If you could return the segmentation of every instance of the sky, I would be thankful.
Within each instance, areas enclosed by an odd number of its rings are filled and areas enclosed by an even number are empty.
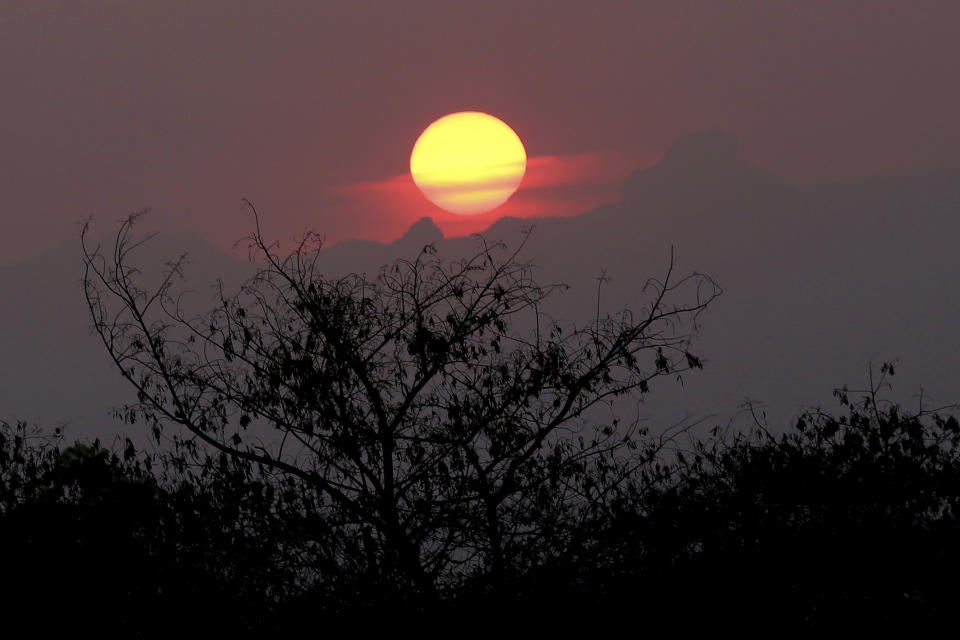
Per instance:
[[[854,179],[880,173],[911,173],[960,162],[960,2],[870,0],[605,2],[601,1],[362,2],[211,0],[139,2],[119,0],[5,0],[0,5],[0,265],[15,263],[77,238],[78,223],[89,214],[105,234],[126,214],[150,206],[149,225],[162,231],[192,231],[227,249],[252,229],[242,197],[257,204],[267,234],[284,241],[313,228],[333,243],[353,238],[391,242],[422,216],[431,215],[448,236],[474,231],[502,216],[574,215],[617,197],[630,171],[653,164],[675,140],[692,132],[719,126],[736,134],[745,159],[797,185]],[[474,219],[447,215],[419,195],[408,174],[410,149],[423,128],[445,113],[480,109],[503,119],[521,136],[529,157],[528,173],[517,194],[500,210]]]

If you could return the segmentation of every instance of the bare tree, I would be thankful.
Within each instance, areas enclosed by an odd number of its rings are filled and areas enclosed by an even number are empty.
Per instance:
[[[138,392],[139,404],[127,408],[128,419],[143,419],[158,437],[167,425],[183,426],[192,442],[217,450],[262,472],[293,475],[317,490],[317,506],[340,535],[340,553],[363,562],[380,577],[428,598],[449,582],[479,574],[500,585],[523,565],[536,562],[573,529],[568,525],[613,495],[634,464],[651,457],[654,444],[635,423],[597,423],[595,408],[609,405],[617,395],[648,392],[650,380],[702,366],[689,347],[697,317],[721,291],[711,278],[697,273],[675,280],[672,261],[663,279],[647,281],[643,311],[600,317],[585,326],[564,326],[544,314],[543,302],[558,286],[535,283],[531,265],[520,260],[522,245],[511,250],[479,240],[477,252],[469,258],[447,262],[429,244],[413,260],[400,260],[371,277],[358,274],[326,279],[317,269],[316,236],[308,235],[293,254],[282,256],[263,237],[252,205],[256,227],[249,244],[264,267],[234,296],[219,287],[216,307],[204,316],[188,316],[174,287],[182,274],[183,258],[169,265],[158,287],[147,290],[139,283],[131,253],[142,243],[132,233],[139,214],[125,220],[109,253],[89,244],[84,227],[85,293],[95,329],[118,368]]]

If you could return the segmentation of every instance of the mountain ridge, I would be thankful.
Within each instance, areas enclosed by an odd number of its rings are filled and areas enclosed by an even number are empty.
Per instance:
[[[687,137],[670,148],[662,162],[629,176],[622,199],[569,218],[499,219],[483,235],[512,247],[525,240],[524,257],[538,266],[538,278],[572,286],[553,303],[557,315],[575,320],[595,312],[599,294],[604,312],[643,304],[642,287],[648,277],[662,277],[673,254],[678,274],[697,270],[715,277],[726,292],[703,317],[697,344],[707,360],[706,370],[684,378],[683,385],[659,386],[645,399],[642,413],[661,425],[686,414],[697,417],[714,414],[721,423],[734,415],[746,395],[769,402],[772,420],[783,420],[811,403],[828,397],[832,387],[862,382],[871,356],[898,357],[911,375],[900,387],[908,395],[926,383],[927,394],[944,403],[960,400],[947,394],[960,387],[960,346],[954,345],[951,319],[960,314],[960,295],[952,280],[960,265],[952,240],[960,235],[960,171],[955,169],[798,188],[744,162],[731,135],[714,131]],[[89,327],[79,282],[82,272],[79,243],[0,270],[0,280],[12,302],[0,323],[0,419],[26,418],[50,426],[70,422],[85,435],[107,436],[126,428],[109,419],[109,409],[133,398]],[[478,250],[476,237],[447,237],[425,216],[392,244],[353,240],[321,249],[316,256],[323,275],[333,277],[353,272],[373,274],[396,259],[413,257],[427,244],[434,244],[440,255],[451,260]],[[221,251],[194,234],[159,234],[137,257],[155,270],[187,248],[186,284],[202,308],[216,277],[237,285],[258,267]],[[610,280],[598,290],[599,274]]]

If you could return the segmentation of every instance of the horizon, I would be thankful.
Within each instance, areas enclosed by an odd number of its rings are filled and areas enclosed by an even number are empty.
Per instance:
[[[528,173],[518,192],[484,224],[499,216],[575,215],[616,198],[630,172],[654,164],[674,142],[694,132],[717,127],[737,134],[745,161],[798,187],[960,165],[960,89],[952,79],[960,58],[950,26],[960,20],[957,4],[881,1],[864,4],[818,1],[789,6],[761,1],[654,7],[616,3],[588,9],[575,1],[460,4],[424,1],[369,10],[352,3],[284,2],[282,11],[248,0],[131,4],[92,0],[50,4],[14,0],[0,7],[1,72],[12,87],[0,109],[5,144],[0,159],[0,188],[6,196],[0,264],[10,265],[72,236],[76,222],[92,214],[100,221],[150,207],[159,230],[194,230],[221,248],[231,244],[245,227],[240,199],[246,197],[270,214],[271,235],[287,238],[317,228],[334,244],[349,238],[390,241],[427,214],[450,236],[477,230],[482,222],[446,214],[418,194],[408,173],[408,158],[417,135],[435,118],[457,110],[489,111],[515,128],[528,149]]]
[[[524,214],[527,210],[523,208],[518,211],[510,205],[512,200],[488,213],[465,215],[453,214],[437,208],[413,220],[396,235],[388,238],[366,237],[345,237],[322,243],[321,249],[327,249],[356,242],[389,245],[400,241],[414,228],[426,220],[447,239],[465,238],[485,233],[502,221],[517,220],[543,220],[581,216],[610,205],[624,202],[623,188],[633,179],[649,169],[663,164],[669,152],[680,144],[715,134],[730,138],[738,144],[736,161],[802,191],[814,192],[824,188],[900,178],[914,178],[946,172],[960,172],[960,162],[904,172],[881,172],[848,179],[826,179],[807,184],[795,183],[780,177],[762,167],[751,164],[739,155],[739,140],[735,133],[719,128],[708,128],[682,136],[669,145],[660,156],[649,163],[632,169],[615,188],[606,189],[607,199],[592,202],[580,211],[571,203],[558,213],[536,212]],[[241,258],[245,250],[241,246],[248,236],[249,231],[227,243],[219,242],[198,229],[164,229],[146,232],[168,237],[182,235],[201,239],[218,250],[235,258]],[[75,235],[15,262],[7,263],[0,260],[0,269],[11,268],[53,254],[76,244],[81,226],[85,219],[78,219],[75,224],[77,231]],[[87,219],[95,226],[107,228],[111,222],[92,214]],[[273,239],[282,247],[293,248],[300,238],[291,234],[285,243],[278,238]],[[239,198],[237,207],[245,212],[248,224],[253,218],[246,206],[246,198]],[[408,198],[420,197],[411,181],[404,189]],[[139,210],[149,212],[145,219],[150,220],[162,213],[147,207]],[[300,233],[314,233],[325,236],[321,228],[304,228]],[[261,223],[269,220],[273,212],[261,211]],[[119,222],[135,210],[118,216],[112,222]],[[398,176],[387,181],[392,181],[410,176]],[[110,231],[103,231],[103,237],[110,237]]]

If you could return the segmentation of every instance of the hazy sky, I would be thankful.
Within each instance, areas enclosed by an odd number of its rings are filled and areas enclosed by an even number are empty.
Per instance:
[[[630,169],[652,163],[673,140],[692,131],[719,126],[737,133],[745,158],[797,184],[890,172],[913,172],[960,161],[960,1],[789,1],[622,2],[578,1],[391,2],[245,1],[4,0],[0,5],[0,265],[15,262],[74,236],[77,221],[91,212],[105,233],[125,213],[150,205],[152,228],[197,231],[224,247],[250,230],[239,198],[252,198],[266,218],[269,234],[285,239],[310,226],[336,241],[351,237],[391,240],[422,215],[435,215],[447,232],[470,230],[419,197],[406,177],[411,146],[422,129],[440,115],[463,109],[487,110],[508,122],[524,140],[531,159],[528,179],[500,214],[532,215],[573,214],[616,196]]]

